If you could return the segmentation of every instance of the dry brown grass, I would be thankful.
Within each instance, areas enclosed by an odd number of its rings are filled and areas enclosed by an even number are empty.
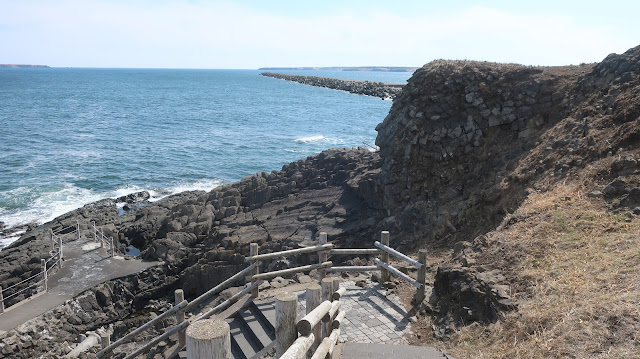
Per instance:
[[[581,188],[564,185],[545,193],[534,193],[505,223],[502,228],[489,234],[490,249],[480,256],[480,261],[494,264],[511,273],[513,294],[520,304],[518,311],[508,314],[498,323],[489,327],[474,325],[463,328],[453,335],[449,341],[437,344],[458,358],[640,358],[640,221],[637,217],[609,212],[600,201],[587,198]]]

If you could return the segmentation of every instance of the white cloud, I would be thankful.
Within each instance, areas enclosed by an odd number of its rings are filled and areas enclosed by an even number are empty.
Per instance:
[[[4,10],[0,16],[0,63],[44,63],[56,66],[137,67],[251,68],[263,66],[400,65],[421,65],[435,58],[457,58],[548,65],[598,61],[611,52],[620,52],[635,45],[639,34],[621,34],[620,29],[584,24],[571,17],[521,15],[483,7],[474,7],[446,13],[416,14],[408,16],[380,12],[342,13],[291,17],[260,12],[227,2],[109,2],[94,0],[64,0],[59,2],[39,1],[11,2],[3,4]]]

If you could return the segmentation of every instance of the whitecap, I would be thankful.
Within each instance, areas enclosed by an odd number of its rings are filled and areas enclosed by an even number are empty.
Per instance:
[[[303,143],[320,142],[328,140],[325,136],[321,135],[311,135],[313,136],[299,137],[295,139],[294,138],[294,142]]]

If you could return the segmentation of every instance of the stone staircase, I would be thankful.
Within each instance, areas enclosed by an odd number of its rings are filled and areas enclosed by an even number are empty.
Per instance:
[[[274,346],[275,334],[275,306],[273,301],[255,301],[236,313],[235,315],[227,319],[230,326],[231,334],[231,348],[234,359],[247,359],[258,358]]]
[[[258,300],[248,302],[240,309],[226,319],[230,327],[232,355],[234,359],[257,359],[274,347],[275,343],[275,301],[273,299],[264,301]],[[182,350],[177,357],[181,358],[187,358],[186,350]]]

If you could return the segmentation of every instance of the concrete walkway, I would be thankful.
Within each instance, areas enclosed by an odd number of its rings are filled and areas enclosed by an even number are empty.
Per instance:
[[[63,246],[64,266],[60,271],[52,270],[48,282],[49,292],[41,293],[20,304],[7,308],[4,313],[0,315],[0,335],[40,315],[72,298],[78,294],[105,281],[139,272],[152,266],[160,264],[160,262],[147,262],[132,258],[116,257],[111,258],[106,248],[102,248],[92,240],[66,241]]]
[[[367,344],[347,342],[344,346],[341,357],[341,359],[387,359],[391,358],[398,359],[455,359],[447,355],[436,349],[429,347],[405,345]]]

